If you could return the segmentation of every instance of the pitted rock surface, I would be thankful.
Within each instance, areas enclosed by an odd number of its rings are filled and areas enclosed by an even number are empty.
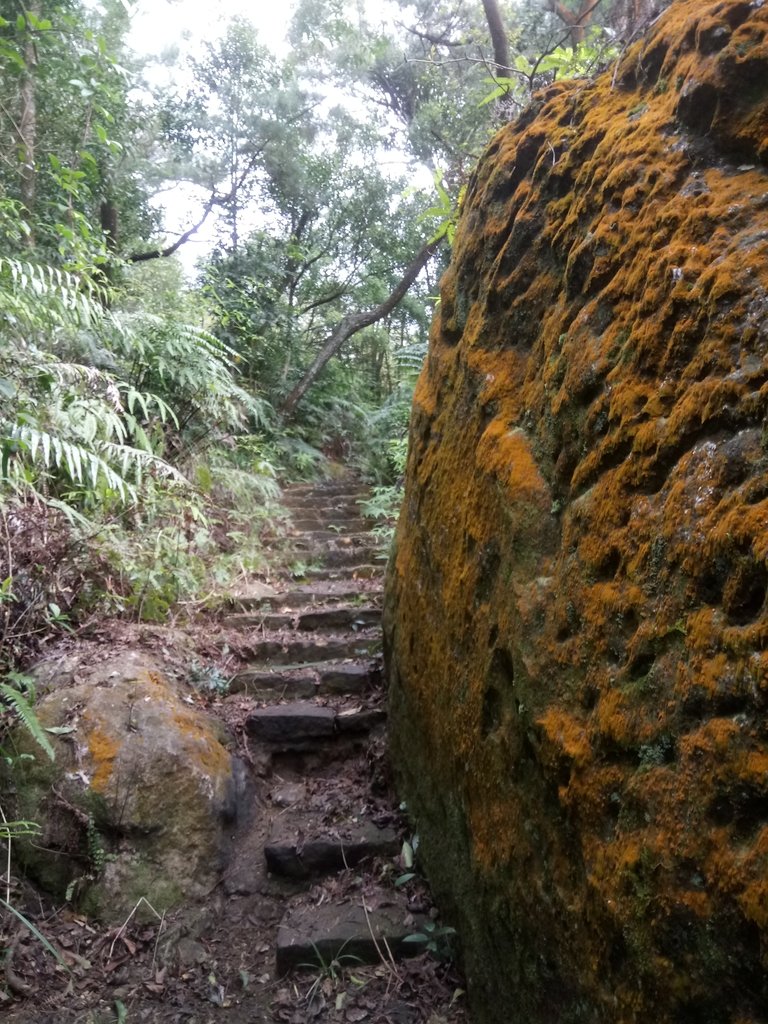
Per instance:
[[[768,1001],[765,949],[768,944],[768,606],[768,439],[768,4],[678,0],[614,68],[596,80],[555,83],[492,141],[468,187],[450,268],[443,279],[427,362],[416,391],[405,501],[389,576],[385,615],[394,753],[431,877],[462,933],[470,991],[479,1024],[641,1021],[763,1022]]]

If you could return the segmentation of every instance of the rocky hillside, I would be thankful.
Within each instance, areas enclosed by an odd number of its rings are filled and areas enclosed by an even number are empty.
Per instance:
[[[416,400],[406,497],[389,577],[386,622],[395,759],[431,881],[459,925],[477,1024],[563,1024],[644,1021],[751,1024],[766,1020],[768,925],[768,437],[768,6],[761,0],[678,0],[618,64],[595,81],[555,83],[522,118],[495,136],[470,185]]]

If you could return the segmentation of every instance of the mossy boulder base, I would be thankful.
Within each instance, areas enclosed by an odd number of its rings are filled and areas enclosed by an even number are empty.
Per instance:
[[[27,818],[45,823],[43,837],[17,846],[23,861],[50,892],[69,896],[82,906],[107,919],[123,919],[143,896],[159,914],[187,898],[207,894],[218,879],[228,846],[228,832],[237,811],[237,765],[226,746],[220,725],[190,704],[147,659],[124,656],[101,666],[97,677],[63,687],[45,696],[36,709],[42,725],[55,731],[56,761],[51,765],[40,753],[19,777],[19,808]]]
[[[768,608],[768,165],[768,5],[758,2],[678,0],[614,68],[596,80],[556,83],[491,143],[468,188],[451,265],[444,277],[426,365],[417,387],[405,500],[389,574],[385,622],[394,754],[428,874],[462,934],[469,988],[478,1024],[659,1021],[757,1023],[768,1007]]]

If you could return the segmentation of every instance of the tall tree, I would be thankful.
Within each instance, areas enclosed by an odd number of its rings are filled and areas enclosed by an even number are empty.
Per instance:
[[[0,187],[7,198],[21,203],[30,227],[26,245],[34,245],[42,258],[62,259],[76,265],[93,257],[108,260],[107,235],[114,249],[118,211],[128,237],[149,231],[154,222],[133,159],[134,140],[141,135],[139,120],[129,94],[133,79],[122,43],[128,27],[128,16],[119,0],[107,0],[96,9],[71,0],[35,0],[26,5],[0,0],[0,127],[15,143],[0,163]]]

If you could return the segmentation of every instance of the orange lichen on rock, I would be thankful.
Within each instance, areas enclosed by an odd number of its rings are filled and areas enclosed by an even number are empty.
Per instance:
[[[90,732],[87,737],[89,754],[93,767],[92,787],[95,792],[103,794],[106,790],[112,776],[115,760],[119,752],[120,744],[113,736],[109,735],[102,725],[98,724]]]
[[[614,68],[592,82],[557,82],[537,96],[531,110],[495,136],[470,183],[415,402],[405,500],[388,581],[385,623],[396,763],[433,884],[460,926],[477,1024],[617,1024],[655,1016],[664,1021],[760,1021],[768,1004],[764,954],[768,944],[768,733],[768,290],[768,4],[738,0],[676,0]]]

